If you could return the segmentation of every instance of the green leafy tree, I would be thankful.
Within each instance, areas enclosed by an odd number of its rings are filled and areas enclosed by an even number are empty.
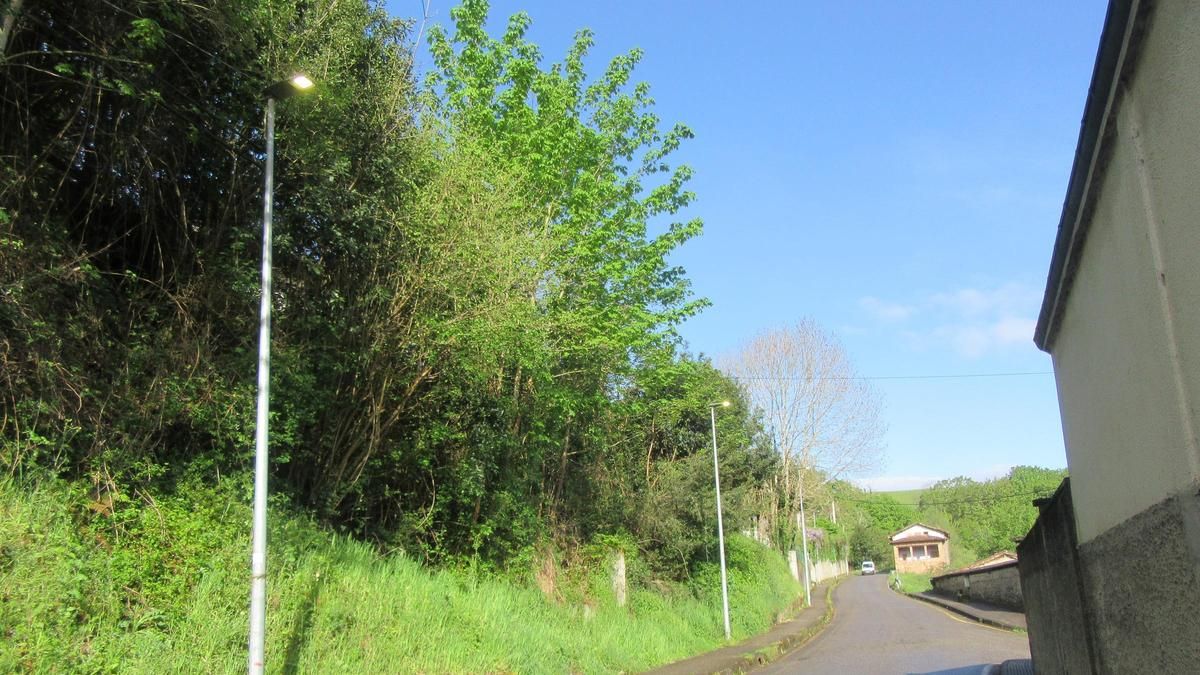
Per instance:
[[[852,565],[868,559],[874,561],[880,570],[890,570],[893,565],[893,556],[888,537],[907,526],[919,521],[921,516],[915,508],[901,503],[891,496],[866,492],[847,482],[837,482],[834,487],[836,497],[839,501],[839,521],[848,532],[849,557]]]
[[[1022,466],[1012,468],[1007,475],[997,479],[981,482],[965,477],[959,477],[938,482],[922,494],[920,506],[923,511],[944,513],[950,525],[957,530],[959,545],[979,555],[984,556],[1014,547],[1014,540],[1024,536],[1032,526],[1037,516],[1037,509],[1031,504],[1035,498],[1051,494],[1065,477],[1066,471]]]
[[[520,454],[537,469],[538,484],[526,486],[520,499],[536,496],[538,513],[586,527],[597,486],[589,469],[607,462],[616,439],[608,438],[608,411],[625,402],[637,370],[663,352],[671,354],[677,339],[673,327],[706,304],[689,298],[689,285],[681,270],[666,262],[671,251],[701,230],[699,220],[666,224],[663,234],[649,236],[650,222],[674,216],[694,198],[684,187],[691,173],[685,166],[671,170],[665,159],[691,132],[681,125],[660,133],[646,84],[629,85],[640,52],[616,58],[600,78],[589,81],[582,63],[593,41],[590,32],[580,31],[564,62],[543,68],[539,49],[524,38],[530,19],[522,13],[511,17],[501,39],[486,35],[487,3],[472,0],[452,11],[453,33],[434,27],[429,37],[436,67],[429,84],[434,94],[429,115],[455,145],[464,137],[487,147],[502,170],[522,178],[524,191],[519,197],[528,236],[547,245],[524,263],[538,274],[535,287],[522,297],[538,318],[524,326],[527,347],[495,377],[514,383],[511,433],[521,439]],[[666,178],[653,186],[647,181],[660,173]]]

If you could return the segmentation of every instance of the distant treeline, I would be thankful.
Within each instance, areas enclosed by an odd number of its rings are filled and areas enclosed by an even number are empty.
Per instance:
[[[951,536],[951,566],[960,566],[1003,550],[1015,550],[1016,540],[1025,536],[1037,518],[1038,510],[1033,504],[1034,499],[1051,495],[1067,475],[1067,470],[1017,466],[1000,478],[984,481],[961,477],[940,481],[922,492],[917,506],[905,504],[886,494],[863,494],[853,490],[845,490],[841,493],[849,502],[845,510],[854,526],[850,534],[853,560],[883,560],[889,568],[893,559],[887,536],[916,521],[946,530]]]

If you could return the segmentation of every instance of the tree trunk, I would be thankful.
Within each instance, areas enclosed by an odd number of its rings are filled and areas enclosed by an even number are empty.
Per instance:
[[[6,53],[7,44],[15,28],[17,18],[21,11],[23,0],[10,0],[7,7],[3,13],[3,20],[0,24],[0,57],[3,57]]]

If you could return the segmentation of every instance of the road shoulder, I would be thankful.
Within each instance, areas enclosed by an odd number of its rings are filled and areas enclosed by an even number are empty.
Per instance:
[[[983,603],[971,603],[961,602],[930,592],[925,592],[905,595],[938,606],[983,624],[1002,629],[1027,631],[1026,616],[1022,613]]]
[[[801,646],[822,631],[833,618],[834,609],[832,599],[832,591],[845,576],[815,586],[812,596],[812,606],[804,609],[792,619],[778,624],[768,631],[733,645],[708,652],[649,671],[649,675],[680,675],[744,673],[772,662]]]

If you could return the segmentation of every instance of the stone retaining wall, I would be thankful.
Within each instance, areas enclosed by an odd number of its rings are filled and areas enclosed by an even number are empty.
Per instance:
[[[971,570],[950,573],[935,577],[931,581],[934,592],[952,598],[964,601],[979,601],[1023,612],[1025,608],[1022,594],[1020,577],[1017,560],[977,570]]]

